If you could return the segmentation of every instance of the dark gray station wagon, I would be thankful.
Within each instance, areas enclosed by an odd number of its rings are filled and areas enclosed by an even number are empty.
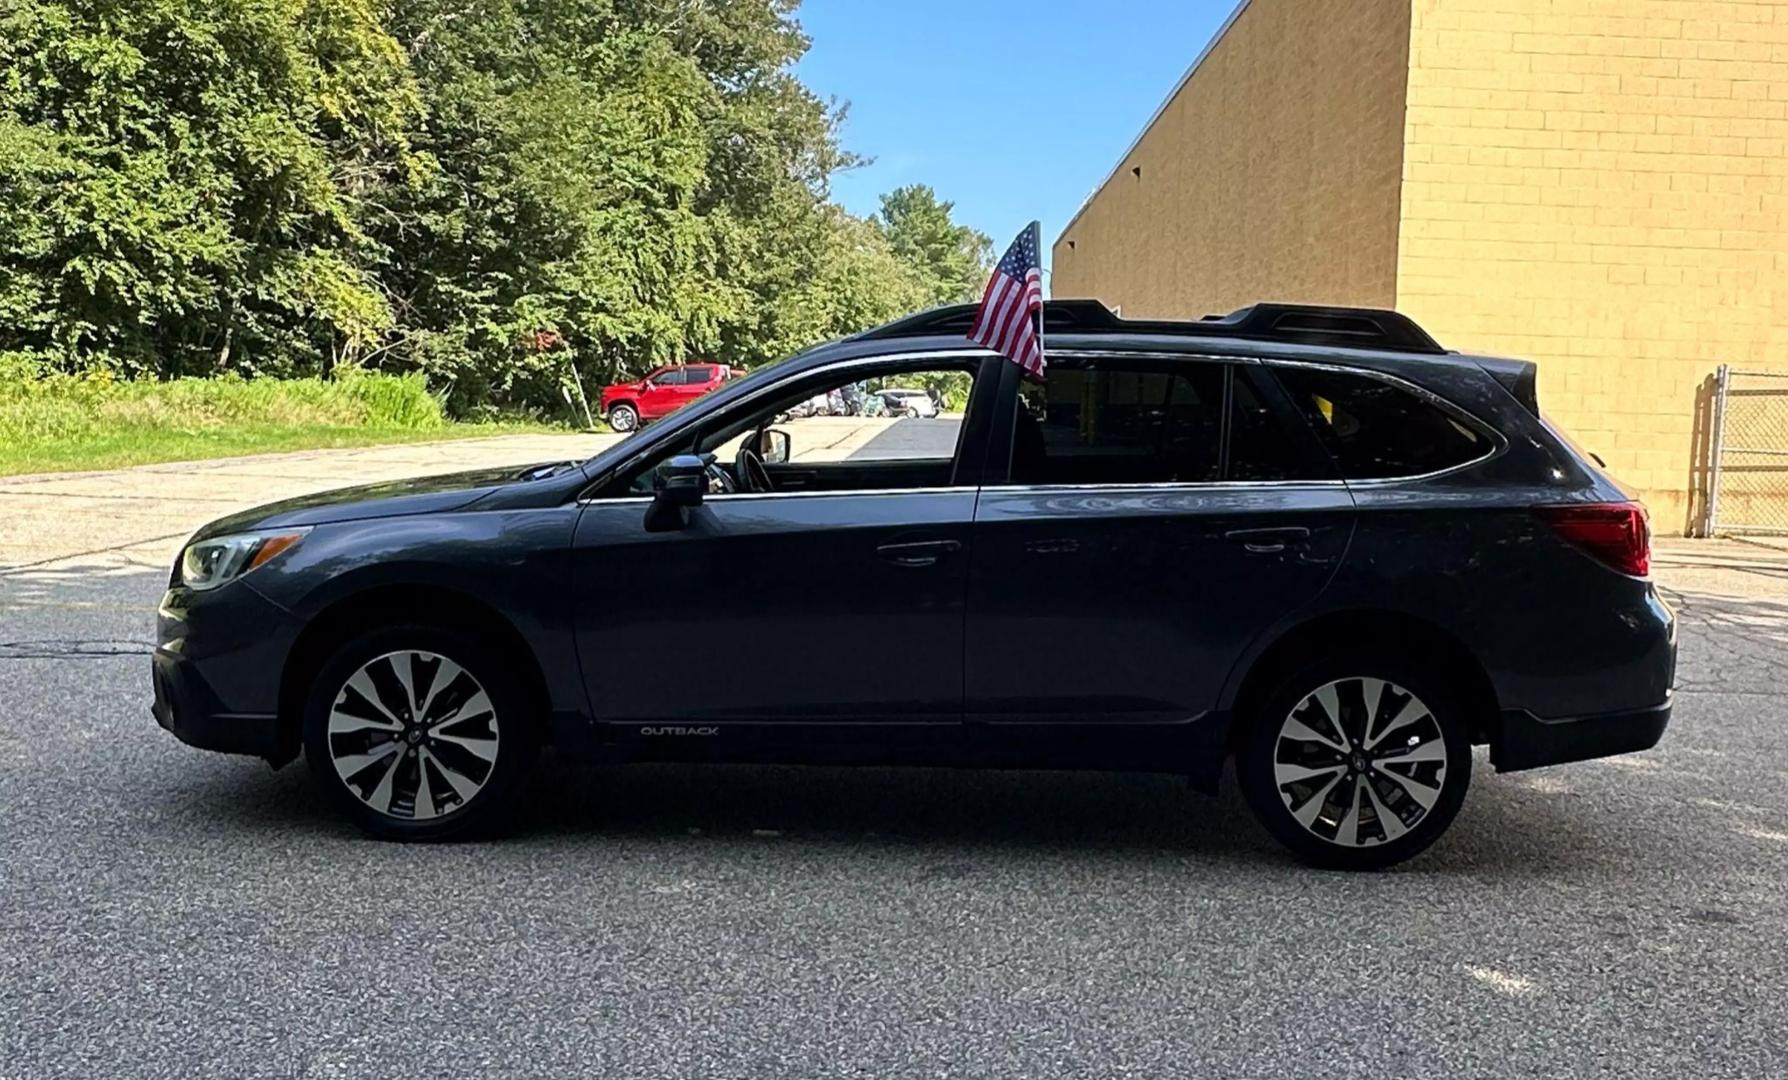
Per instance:
[[[1264,305],[1189,324],[1125,321],[1094,302],[1049,303],[1047,382],[965,342],[970,307],[921,314],[758,370],[588,461],[378,485],[288,501],[220,520],[198,532],[177,562],[160,614],[154,711],[161,724],[192,745],[288,762],[303,749],[321,782],[365,829],[389,838],[443,838],[487,822],[515,792],[535,750],[545,743],[605,760],[759,761],[1167,771],[1213,790],[1227,760],[1263,826],[1304,860],[1335,867],[1381,867],[1420,852],[1450,824],[1467,792],[1475,743],[1505,772],[1643,749],[1660,739],[1671,708],[1675,621],[1649,579],[1646,513],[1540,416],[1532,364],[1449,353],[1395,312]],[[960,415],[859,425],[779,420],[795,404],[849,384],[950,387]],[[683,646],[708,660],[679,672],[660,665]]]

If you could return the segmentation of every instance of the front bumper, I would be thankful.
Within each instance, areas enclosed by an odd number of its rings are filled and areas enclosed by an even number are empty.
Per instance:
[[[1642,751],[1658,744],[1668,723],[1672,705],[1668,702],[1646,709],[1544,720],[1525,710],[1508,710],[1501,713],[1499,733],[1491,741],[1491,762],[1500,773]]]
[[[159,724],[186,744],[208,750],[273,758],[281,756],[277,714],[227,712],[195,664],[160,648],[152,657],[154,698],[151,711]]]
[[[295,749],[294,731],[283,729],[278,719],[280,679],[300,625],[284,609],[238,581],[209,593],[196,593],[175,585],[164,597],[158,613],[157,646],[152,658],[153,714],[158,723],[185,743],[203,749],[264,757],[277,762],[289,760]]]

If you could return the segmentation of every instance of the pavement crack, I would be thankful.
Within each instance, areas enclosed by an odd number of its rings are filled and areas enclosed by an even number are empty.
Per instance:
[[[148,655],[154,651],[153,643],[125,640],[47,639],[43,640],[0,642],[0,660],[17,659],[80,659]]]
[[[179,532],[158,536],[132,539],[116,545],[82,551],[63,554],[27,563],[16,564],[0,567],[0,578],[14,576],[30,570],[73,559],[120,552],[126,549],[146,544],[184,538],[191,535],[192,530],[187,529]]]

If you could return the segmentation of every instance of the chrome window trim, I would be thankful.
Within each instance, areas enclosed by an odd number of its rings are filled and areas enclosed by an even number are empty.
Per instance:
[[[1305,489],[1309,488],[1346,489],[1349,482],[1339,479],[1313,480],[1150,482],[1114,484],[1057,484],[989,485],[980,490],[989,495],[1012,492],[1033,493],[1101,491],[1108,492],[1129,492],[1188,491],[1281,488]]]
[[[718,493],[706,496],[704,502],[796,498],[924,495],[976,493],[983,489],[967,485],[955,485],[915,488],[889,488],[772,492],[744,492]]]
[[[718,502],[795,498],[962,494],[975,494],[984,489],[967,485],[911,488],[818,490],[813,491],[712,493],[704,496],[702,505]],[[654,501],[654,496],[625,496],[609,499],[579,499],[578,506],[613,506],[635,504],[648,504]]]
[[[932,349],[909,352],[891,352],[837,360],[765,385],[729,404],[728,408],[743,407],[772,393],[789,382],[840,370],[894,363],[940,359],[981,359],[993,354],[985,348],[966,346],[959,349]],[[613,502],[618,500],[596,498],[589,493],[605,484],[616,474],[633,468],[667,441],[685,429],[685,425],[673,428],[592,480],[575,501],[579,503]]]
[[[1487,424],[1470,411],[1414,382],[1388,373],[1348,364],[1216,353],[1185,353],[1152,351],[1071,349],[1059,351],[1055,355],[1186,360],[1198,359],[1272,367],[1279,366],[1330,372],[1337,371],[1394,385],[1430,403],[1490,440],[1491,446],[1484,454],[1447,468],[1403,476],[1349,480],[1345,478],[1326,480],[1167,482],[1109,485],[985,485],[989,491],[1023,491],[1145,490],[1250,487],[1315,486],[1378,487],[1433,480],[1484,464],[1507,450],[1507,440],[1493,425]]]
[[[1161,482],[1134,484],[1089,484],[948,486],[944,487],[714,494],[705,498],[721,500],[938,493],[965,491],[1030,492],[1209,490],[1304,487],[1374,488],[1435,480],[1481,465],[1506,452],[1508,442],[1501,432],[1465,408],[1420,385],[1396,375],[1350,364],[1207,352],[1076,348],[1048,350],[1044,354],[1085,358],[1146,359],[1259,365],[1345,373],[1393,385],[1427,401],[1490,439],[1491,447],[1483,455],[1444,469],[1402,476],[1349,480],[1344,478],[1264,481]],[[937,359],[980,359],[992,354],[990,350],[968,347],[878,354],[835,361],[793,377],[798,378],[857,367]],[[663,439],[652,442],[591,483],[585,492],[606,483],[615,473],[632,467],[656,448]],[[575,500],[581,505],[651,502],[652,496],[625,496],[601,500],[586,494]],[[787,380],[765,386],[733,404],[742,406],[774,391]]]
[[[1274,358],[1268,358],[1261,361],[1267,367],[1281,366],[1323,371],[1339,371],[1397,386],[1434,405],[1442,411],[1465,423],[1490,440],[1491,446],[1484,454],[1453,466],[1424,473],[1390,477],[1342,480],[1353,487],[1379,487],[1425,481],[1443,477],[1484,464],[1505,452],[1508,446],[1507,438],[1492,425],[1486,423],[1469,410],[1426,388],[1396,375],[1356,366]]]
[[[1262,362],[1259,357],[1213,352],[1188,352],[1153,350],[1097,349],[1078,347],[1059,349],[1049,349],[1046,345],[1045,356],[1066,356],[1095,358],[1171,360],[1180,362],[1193,361],[1207,361],[1223,363],[1238,363],[1257,364]]]

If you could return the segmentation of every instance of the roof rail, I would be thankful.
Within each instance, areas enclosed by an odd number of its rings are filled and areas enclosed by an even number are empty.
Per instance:
[[[1260,302],[1224,315],[1212,315],[1196,321],[1124,320],[1098,300],[1070,299],[1044,302],[1045,333],[1125,333],[1232,338],[1436,354],[1447,351],[1411,319],[1391,310]],[[975,320],[976,305],[966,304],[939,308],[910,316],[858,334],[857,341],[967,333]]]

